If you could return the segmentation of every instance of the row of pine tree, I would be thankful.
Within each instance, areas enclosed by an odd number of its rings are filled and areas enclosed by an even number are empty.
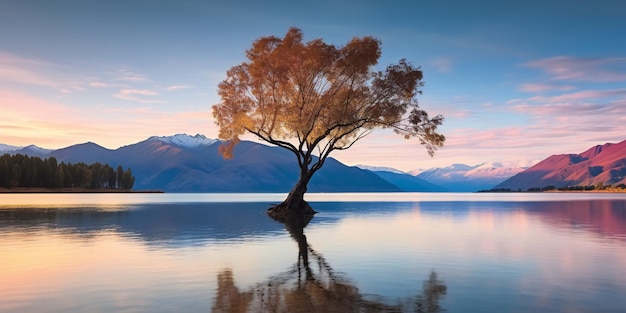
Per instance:
[[[31,188],[73,188],[96,189],[118,189],[129,190],[133,187],[135,179],[130,168],[124,170],[121,165],[114,169],[107,164],[95,163],[91,164],[79,163],[60,163],[53,157],[43,159],[38,157],[19,154],[12,155],[5,154],[0,157],[0,188],[14,188],[18,187]]]

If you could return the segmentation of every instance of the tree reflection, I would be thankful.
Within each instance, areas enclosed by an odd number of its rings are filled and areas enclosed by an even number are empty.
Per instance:
[[[218,284],[216,300],[212,308],[212,312],[225,312],[240,313],[246,312],[249,305],[253,297],[252,291],[242,292],[241,293],[235,284],[232,270],[226,269],[218,273],[217,280]]]
[[[232,269],[225,269],[218,273],[218,283],[215,301],[212,309],[213,313],[248,312],[294,312],[298,313],[317,312],[425,312],[433,313],[444,311],[439,304],[440,299],[447,293],[447,288],[444,282],[438,280],[436,271],[432,271],[428,280],[424,281],[422,292],[406,299],[402,299],[394,303],[386,303],[380,300],[374,299],[379,297],[363,295],[348,279],[334,272],[331,266],[320,253],[316,251],[308,244],[304,229],[312,217],[291,217],[287,220],[279,220],[298,244],[298,260],[296,264],[284,272],[269,278],[265,281],[258,283],[247,291],[241,292],[235,285]]]

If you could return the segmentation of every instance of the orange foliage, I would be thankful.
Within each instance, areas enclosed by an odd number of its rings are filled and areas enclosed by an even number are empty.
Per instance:
[[[292,27],[282,39],[273,36],[258,38],[246,53],[248,61],[233,67],[227,72],[227,78],[219,84],[220,102],[212,107],[216,124],[220,127],[219,137],[230,142],[222,147],[221,152],[226,158],[232,156],[232,149],[244,132],[249,132],[268,142],[290,150],[296,154],[301,168],[316,171],[331,151],[347,149],[376,128],[390,128],[406,138],[417,138],[432,156],[436,148],[443,146],[445,137],[437,132],[437,128],[444,121],[441,115],[431,118],[419,107],[416,97],[423,85],[421,69],[404,60],[389,66],[383,71],[373,71],[381,54],[380,41],[372,37],[354,38],[341,48],[330,45],[319,39],[303,42],[302,31]],[[309,168],[312,162],[311,153],[318,153],[320,161]]]

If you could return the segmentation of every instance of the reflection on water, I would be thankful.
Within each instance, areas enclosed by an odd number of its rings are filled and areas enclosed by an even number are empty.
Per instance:
[[[456,194],[452,200],[430,198],[426,201],[360,202],[315,202],[315,209],[320,212],[313,220],[281,224],[263,214],[272,202],[204,202],[190,196],[183,201],[164,202],[162,194],[152,201],[122,201],[113,194],[89,204],[79,205],[79,199],[67,206],[56,203],[12,203],[0,195],[0,312],[282,312],[303,311],[426,312],[444,309],[448,312],[624,312],[626,288],[626,200],[607,197],[543,201],[539,199],[477,199],[471,194],[465,202]]]
[[[438,280],[436,272],[431,272],[429,279],[424,282],[422,293],[406,299],[398,300],[396,305],[375,299],[382,297],[361,294],[358,288],[349,279],[338,274],[327,261],[322,254],[316,251],[308,244],[304,229],[312,217],[292,217],[281,221],[298,247],[298,255],[296,264],[281,273],[274,275],[245,291],[240,291],[236,286],[232,269],[228,268],[221,271],[217,274],[217,293],[212,309],[213,313],[234,312],[385,312],[442,312],[438,301],[446,294],[447,288],[443,281]],[[314,263],[313,268],[310,261]]]
[[[537,203],[529,213],[538,215],[542,220],[555,226],[569,229],[576,228],[595,233],[605,238],[626,240],[626,201],[622,201],[596,200],[597,201],[583,200],[585,201],[546,203]]]
[[[439,304],[440,299],[446,294],[447,288],[437,277],[436,271],[431,272],[430,276],[423,284],[422,294],[404,300],[395,305],[373,300],[367,300],[364,295],[358,294],[358,288],[340,280],[334,280],[329,283],[321,282],[315,278],[303,281],[298,280],[297,284],[282,276],[295,275],[290,272],[273,277],[243,292],[236,285],[232,269],[228,268],[219,272],[217,276],[217,294],[211,312],[215,313],[232,312],[351,312],[402,312],[429,313],[442,312],[442,308]]]
[[[53,230],[84,237],[108,230],[113,230],[123,236],[138,238],[150,244],[170,244],[173,248],[187,245],[200,244],[208,240],[240,240],[247,237],[262,237],[280,230],[281,226],[265,218],[259,204],[243,203],[213,203],[209,204],[195,203],[181,204],[171,203],[166,204],[132,205],[115,207],[59,208],[43,208],[33,207],[13,209],[0,209],[0,227],[22,233],[27,233],[36,230]]]

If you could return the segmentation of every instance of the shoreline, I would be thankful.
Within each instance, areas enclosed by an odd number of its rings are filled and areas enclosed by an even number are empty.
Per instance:
[[[164,191],[158,190],[131,190],[109,189],[97,189],[75,188],[19,188],[0,188],[0,194],[7,194],[30,193],[164,193]]]
[[[626,193],[626,189],[612,189],[610,190],[557,190],[535,191],[502,191],[484,190],[478,191],[475,193],[538,193],[593,193]]]

